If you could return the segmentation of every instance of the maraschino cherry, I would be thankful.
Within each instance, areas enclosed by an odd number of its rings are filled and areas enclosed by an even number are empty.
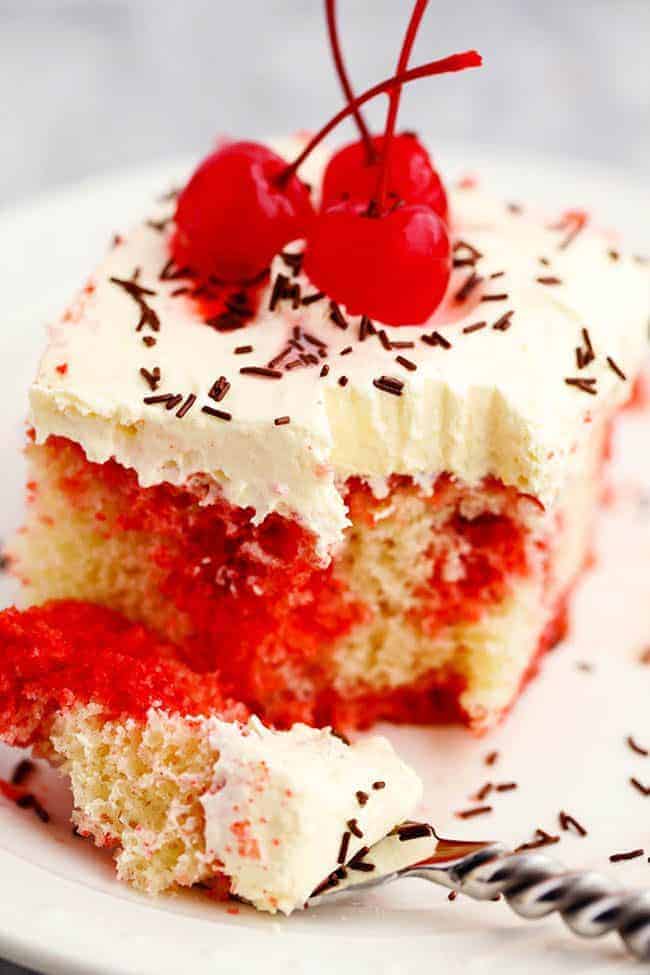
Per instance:
[[[411,325],[426,321],[441,301],[447,288],[450,270],[450,245],[445,224],[433,210],[420,204],[403,205],[376,218],[368,217],[368,204],[342,200],[317,218],[305,251],[304,268],[315,287],[346,307],[350,315],[363,314],[389,325]]]
[[[376,189],[384,146],[384,135],[370,135],[361,113],[358,109],[353,115],[362,137],[333,154],[325,170],[321,194],[321,204],[324,208],[343,199],[369,200]],[[434,210],[446,221],[448,220],[448,201],[442,181],[433,166],[428,152],[413,132],[405,132],[394,136],[391,148],[390,174],[387,193],[390,198],[408,203],[422,203]],[[336,19],[336,0],[326,0],[326,8],[328,31],[333,58],[342,89],[348,101],[352,101],[354,96],[346,71],[339,40]],[[405,43],[398,71],[406,69],[411,48],[426,2],[415,13],[417,19],[411,21],[411,43]]]
[[[286,161],[264,145],[252,142],[233,142],[220,147],[203,161],[179,196],[175,217],[176,231],[172,246],[174,259],[179,266],[188,266],[201,277],[215,276],[222,282],[245,282],[253,279],[270,265],[272,258],[290,241],[307,235],[314,213],[308,189],[295,174],[288,179],[280,179],[287,169]]]
[[[316,220],[307,189],[296,175],[303,162],[337,125],[365,103],[380,94],[394,92],[404,85],[420,78],[479,66],[482,60],[476,51],[469,51],[424,64],[386,79],[369,89],[336,114],[310,141],[290,165],[264,145],[248,142],[235,142],[220,148],[201,164],[179,197],[176,214],[176,231],[172,240],[172,254],[176,263],[217,281],[244,283],[251,281],[267,269],[273,257],[291,240],[311,236]]]
[[[350,314],[364,314],[390,325],[412,325],[426,321],[440,304],[447,288],[451,271],[451,249],[445,222],[432,208],[420,203],[403,203],[388,197],[392,146],[399,102],[400,87],[393,87],[391,95],[374,195],[362,202],[351,199],[343,200],[324,209],[315,220],[307,242],[303,267],[315,286],[346,307]],[[416,0],[400,56],[397,78],[404,71],[427,0]],[[470,53],[460,58],[459,68],[481,63],[479,57]]]

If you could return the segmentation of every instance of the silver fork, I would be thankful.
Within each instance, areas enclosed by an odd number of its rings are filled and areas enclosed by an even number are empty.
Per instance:
[[[538,919],[557,911],[571,931],[584,938],[595,938],[614,931],[619,934],[628,950],[638,959],[650,962],[650,891],[633,891],[622,889],[609,879],[595,872],[567,870],[549,856],[535,851],[511,852],[501,843],[456,841],[438,837],[433,828],[425,835],[426,824],[408,824],[411,842],[402,842],[397,830],[338,869],[314,892],[308,903],[314,904],[337,897],[348,891],[361,892],[404,878],[421,878],[479,901],[495,899],[502,895],[514,912],[526,919]]]

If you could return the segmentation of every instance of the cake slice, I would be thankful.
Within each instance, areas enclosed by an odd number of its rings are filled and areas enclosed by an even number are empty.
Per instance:
[[[412,812],[422,792],[418,777],[397,758],[387,740],[375,736],[350,745],[330,732],[296,724],[290,731],[271,731],[241,705],[223,698],[216,679],[196,676],[178,660],[174,647],[108,609],[83,603],[59,602],[21,612],[8,610],[0,614],[0,738],[11,745],[30,746],[54,762],[71,780],[76,831],[114,852],[119,877],[149,893],[198,884],[245,899],[261,910],[286,913],[303,906],[313,890],[338,868],[385,835]]]
[[[12,552],[28,601],[77,598],[108,606],[170,640],[192,673],[219,674],[220,688],[279,728],[294,723],[364,726],[381,717],[401,721],[459,720],[478,730],[491,727],[506,713],[542,655],[562,635],[571,592],[586,563],[614,417],[631,395],[645,356],[649,274],[642,262],[618,251],[578,213],[556,220],[496,199],[467,182],[450,192],[450,231],[454,268],[445,300],[426,325],[394,327],[354,314],[317,290],[302,269],[303,243],[295,242],[274,258],[270,272],[245,287],[200,279],[173,260],[174,202],[158,203],[148,220],[120,239],[51,332],[31,393],[29,516]],[[324,160],[307,173],[317,200]]]
[[[577,211],[556,219],[506,204],[466,180],[450,194],[416,134],[395,131],[401,88],[417,78],[478,67],[482,57],[472,50],[408,69],[425,2],[414,3],[395,75],[353,99],[338,46],[333,3],[326,21],[347,105],[306,144],[297,139],[277,152],[261,143],[224,141],[204,160],[181,191],[167,194],[127,236],[116,236],[107,257],[54,326],[30,392],[28,515],[10,553],[31,609],[0,614],[0,738],[10,744],[32,746],[70,775],[78,831],[114,851],[119,875],[147,892],[200,884],[237,895],[264,910],[290,912],[349,871],[371,871],[366,850],[412,813],[420,783],[382,738],[349,745],[327,727],[364,727],[381,718],[414,722],[457,720],[481,732],[502,719],[545,651],[563,634],[571,592],[586,563],[613,424],[643,368],[648,310],[647,267],[622,254]],[[314,150],[345,115],[354,115],[362,138],[332,156]],[[383,136],[369,133],[358,109],[371,97],[386,93],[390,104]]]

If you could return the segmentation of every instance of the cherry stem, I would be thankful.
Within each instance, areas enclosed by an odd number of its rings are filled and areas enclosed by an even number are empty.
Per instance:
[[[401,86],[395,88],[391,91],[382,149],[382,158],[375,196],[375,204],[372,208],[373,212],[383,213],[385,205],[390,173],[390,159],[401,95]],[[397,66],[397,74],[404,72],[408,67],[408,63],[421,21],[429,0],[416,0],[404,39]]]
[[[326,14],[328,31],[331,50],[340,83],[347,102],[352,104],[355,96],[348,77],[341,49],[337,26],[336,7],[336,0],[326,0]],[[353,115],[361,136],[365,148],[367,160],[370,165],[376,162],[377,154],[373,141],[364,119],[358,107],[353,110]]]
[[[283,185],[292,177],[310,154],[342,121],[354,113],[354,111],[376,96],[386,93],[418,79],[482,66],[482,57],[476,50],[471,50],[454,54],[442,59],[432,61],[385,79],[356,97],[327,122],[312,138],[296,158],[278,177],[278,184]]]

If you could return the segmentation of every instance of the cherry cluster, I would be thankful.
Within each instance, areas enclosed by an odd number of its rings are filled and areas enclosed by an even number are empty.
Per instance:
[[[292,240],[306,239],[303,267],[314,286],[353,314],[363,314],[389,325],[420,324],[429,318],[443,299],[451,271],[451,250],[447,227],[448,205],[444,186],[424,146],[412,132],[395,133],[402,86],[420,78],[480,66],[482,57],[473,50],[408,69],[411,51],[428,0],[415,0],[395,74],[355,98],[345,70],[336,27],[335,0],[325,0],[331,49],[347,103],[311,140],[291,164],[263,144],[243,141],[224,144],[202,162],[178,198],[172,247],[175,261],[204,277],[237,284],[255,280],[281,249]],[[309,188],[297,174],[305,159],[343,119],[354,116],[361,137],[333,155],[325,171],[319,208],[315,209]],[[363,104],[380,94],[388,94],[389,104],[385,129],[382,135],[371,135],[360,111]]]

